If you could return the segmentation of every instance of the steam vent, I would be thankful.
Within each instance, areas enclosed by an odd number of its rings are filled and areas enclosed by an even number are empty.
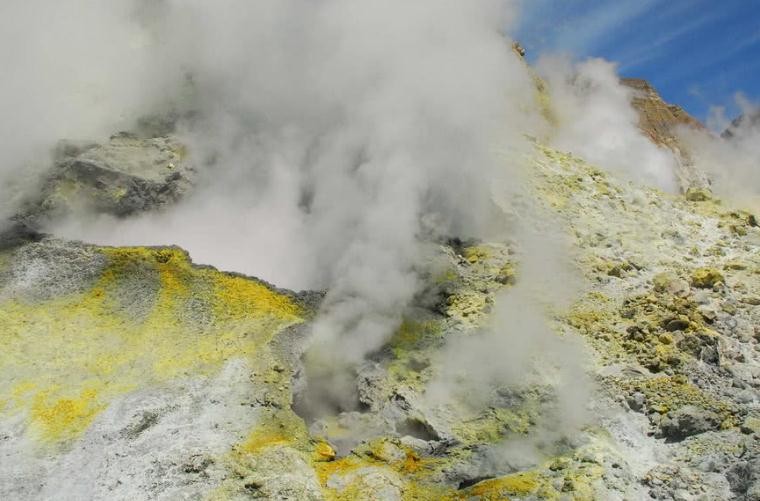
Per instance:
[[[742,108],[717,131],[711,119],[666,101],[648,80],[618,76],[615,65],[602,59],[535,54],[532,39],[513,40],[524,11],[511,3],[406,1],[242,2],[33,2],[10,0],[0,8],[4,80],[0,152],[0,500],[430,500],[760,500],[760,121],[751,96],[740,99]]]

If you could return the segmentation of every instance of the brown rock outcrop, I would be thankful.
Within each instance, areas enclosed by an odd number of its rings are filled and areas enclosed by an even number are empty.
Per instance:
[[[661,147],[666,147],[673,151],[678,164],[677,175],[684,193],[690,188],[709,188],[709,183],[707,177],[696,169],[688,151],[679,139],[676,130],[681,127],[689,127],[708,134],[707,130],[700,122],[678,106],[665,102],[653,86],[646,80],[634,78],[623,78],[620,83],[634,90],[632,105],[639,115],[639,127],[654,143]]]

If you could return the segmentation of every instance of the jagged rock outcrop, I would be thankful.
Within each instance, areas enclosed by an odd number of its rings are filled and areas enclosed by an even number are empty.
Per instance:
[[[111,137],[105,144],[61,142],[56,149],[52,168],[43,175],[39,193],[29,198],[14,219],[16,228],[38,229],[46,221],[80,211],[121,217],[143,211],[155,209],[176,202],[191,190],[194,179],[194,168],[187,162],[185,148],[177,139],[170,136],[158,137],[142,137],[129,133],[121,133]]]
[[[634,90],[632,105],[639,115],[639,127],[656,145],[672,150],[679,164],[677,173],[683,192],[693,189],[704,189],[709,188],[709,182],[706,176],[695,168],[689,153],[678,137],[677,128],[686,127],[709,134],[703,125],[679,106],[665,102],[653,86],[645,80],[634,78],[623,78],[620,83]]]
[[[634,78],[622,78],[621,83],[635,91],[635,95],[632,101],[634,107],[640,114],[640,126],[650,139],[657,144],[669,147],[677,147],[679,142],[675,132],[676,128],[682,126],[703,130],[704,126],[679,106],[666,103],[652,85],[645,80]]]
[[[732,121],[731,125],[722,132],[721,137],[725,139],[730,139],[740,134],[740,131],[749,131],[756,130],[760,125],[760,111],[755,111],[755,112],[741,115]]]

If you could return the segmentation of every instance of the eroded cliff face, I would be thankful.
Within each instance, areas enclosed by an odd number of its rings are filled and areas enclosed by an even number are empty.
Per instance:
[[[702,193],[675,196],[623,181],[580,159],[533,140],[532,151],[519,159],[535,200],[532,205],[508,204],[509,194],[493,194],[506,219],[540,224],[532,212],[540,211],[572,245],[567,255],[586,284],[563,307],[553,307],[551,325],[557,339],[582,339],[591,355],[583,370],[593,380],[588,397],[571,383],[559,386],[527,374],[512,384],[484,382],[477,402],[455,391],[438,400],[442,374],[448,374],[448,349],[474,344],[492,319],[497,301],[531,285],[525,255],[536,250],[520,240],[429,242],[423,288],[393,338],[356,369],[357,408],[316,415],[301,405],[308,387],[301,358],[308,345],[309,327],[323,295],[280,290],[259,280],[194,265],[179,248],[107,248],[40,235],[28,242],[23,237],[0,252],[0,445],[0,494],[7,499],[540,499],[760,499],[760,332],[760,230],[756,216]],[[590,413],[575,427],[566,427],[562,408],[568,398]],[[500,353],[482,353],[471,365],[500,363]],[[658,134],[668,134],[658,121],[663,108],[647,119]],[[506,361],[511,341],[507,335],[500,346]],[[537,366],[529,371],[549,374],[553,368]],[[469,378],[466,369],[451,381]]]
[[[679,126],[686,126],[701,130],[705,129],[703,125],[679,106],[666,103],[652,85],[644,79],[624,78],[620,81],[624,85],[633,89],[636,93],[632,101],[634,107],[640,114],[640,126],[655,143],[671,147],[678,146],[676,130]]]
[[[666,148],[672,151],[678,163],[677,175],[682,191],[708,189],[709,181],[705,174],[696,169],[688,149],[679,137],[679,129],[685,128],[698,133],[709,134],[705,127],[696,119],[679,106],[665,102],[654,87],[647,80],[632,78],[622,78],[621,83],[634,91],[631,103],[633,107],[639,114],[639,127],[656,145]]]

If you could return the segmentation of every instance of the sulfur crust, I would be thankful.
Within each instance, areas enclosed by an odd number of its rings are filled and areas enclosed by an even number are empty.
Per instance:
[[[253,280],[193,266],[185,253],[177,249],[136,248],[106,248],[99,250],[109,258],[109,264],[90,291],[36,303],[10,299],[0,304],[0,341],[4,348],[0,354],[0,364],[12,377],[0,383],[0,399],[5,404],[0,410],[3,414],[28,413],[30,434],[42,442],[61,443],[79,436],[114,397],[136,389],[184,376],[210,374],[219,369],[225,360],[235,357],[250,357],[284,327],[302,321],[302,308],[291,298]],[[158,275],[157,293],[144,317],[132,314],[121,302],[119,290],[136,266]],[[210,321],[200,325],[191,316],[194,307],[210,311]]]

